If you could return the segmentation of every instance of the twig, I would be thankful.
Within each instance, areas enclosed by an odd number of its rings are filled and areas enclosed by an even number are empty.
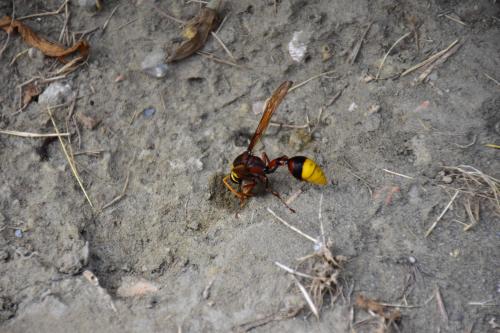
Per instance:
[[[323,193],[321,193],[318,210],[318,219],[320,223],[320,228],[322,239],[322,246],[326,246],[326,242],[324,228],[322,218],[322,209],[323,197]]]
[[[65,0],[61,5],[56,11],[48,12],[33,14],[21,17],[16,19],[20,21],[23,20],[31,18],[47,16],[55,15],[60,14],[60,13],[65,7],[68,1],[69,0]]]
[[[211,53],[200,51],[196,52],[196,53],[205,57],[216,62],[218,62],[236,67],[244,69],[245,67],[235,63],[218,57]]]
[[[452,55],[460,48],[461,44],[457,44],[451,48],[446,52],[439,57],[436,61],[429,65],[429,67],[423,71],[420,75],[417,80],[417,82],[423,82],[432,71],[438,66],[442,64]]]
[[[489,75],[485,73],[483,73],[486,77],[495,83],[500,86],[500,82],[494,78]]]
[[[116,29],[112,30],[112,32],[114,32],[118,31],[124,27],[138,20],[138,18],[135,18],[117,27]]]
[[[315,278],[314,276],[300,272],[282,264],[278,262],[274,262],[276,266],[277,266],[288,272],[288,273],[296,275],[302,277],[314,280]]]
[[[103,34],[112,17],[120,5],[117,5],[112,11],[110,15],[106,20],[102,27],[102,32]]]
[[[387,169],[381,169],[384,171],[390,174],[391,174],[405,178],[410,179],[414,179],[414,177],[409,176],[402,174],[392,171],[391,171]]]
[[[15,136],[31,138],[37,138],[58,137],[66,137],[70,135],[69,133],[58,133],[60,132],[54,133],[36,133],[26,132],[7,130],[0,130],[0,133],[3,134],[11,135]]]
[[[120,194],[114,198],[108,203],[103,206],[100,210],[101,211],[102,211],[116,203],[122,199],[125,195],[128,187],[130,174],[130,170],[129,170],[126,177],[124,185]]]
[[[215,30],[215,34],[218,34],[221,30],[224,24],[228,18],[229,16],[229,14],[228,14],[226,15],[225,15],[222,21],[219,25],[216,31]]]
[[[157,6],[156,4],[152,3],[153,8],[157,10],[160,14],[171,20],[183,25],[187,23],[188,22],[181,19],[179,19],[169,14],[169,13],[162,9]]]
[[[467,26],[467,24],[459,19],[451,15],[447,14],[446,14],[443,16],[451,20],[464,26]]]
[[[299,197],[304,191],[302,188],[300,188],[291,195],[289,197],[285,202],[288,206],[289,205]]]
[[[280,217],[273,211],[268,207],[267,209],[269,213],[270,213],[279,221],[286,226],[292,230],[296,232],[300,235],[311,241],[316,244],[318,243],[318,240],[306,234],[297,228],[291,225],[283,219]]]
[[[425,60],[419,63],[404,71],[401,75],[401,77],[402,77],[409,74],[414,71],[422,67],[430,64],[435,61],[447,52],[459,42],[459,40],[458,39],[453,42],[445,49],[431,56]]]
[[[447,326],[449,321],[447,312],[441,295],[438,286],[436,286],[435,292],[435,296],[438,307],[444,323],[445,323]]]
[[[428,237],[432,232],[438,223],[448,210],[456,198],[460,191],[458,190],[457,189],[455,193],[449,202],[443,210],[436,220],[427,231],[425,235],[425,237]]]
[[[466,145],[461,145],[456,143],[452,143],[456,146],[460,148],[464,149],[468,148],[472,146],[476,143],[477,137],[477,135],[474,135],[472,142]]]
[[[84,187],[78,172],[74,163],[74,160],[71,159],[64,142],[60,136],[58,138],[64,153],[72,172],[78,183],[82,191],[90,206],[94,209],[94,206],[91,200]],[[47,111],[50,117],[56,133],[60,134],[52,114],[50,106],[49,108],[48,106]]]
[[[289,92],[290,92],[304,85],[313,80],[329,74],[331,74],[335,72],[334,70],[330,70],[332,71],[327,71],[311,77],[306,80],[291,87],[288,91]]]
[[[348,63],[352,65],[356,60],[360,50],[363,42],[366,36],[372,25],[372,22],[370,22],[367,27],[364,31],[361,37],[356,44],[351,53],[348,60]]]
[[[394,48],[398,44],[403,40],[412,34],[412,32],[408,32],[397,40],[396,41],[390,48],[384,56],[378,68],[378,70],[375,79],[377,80],[379,79],[381,70],[387,58],[390,53]]]
[[[212,31],[211,33],[212,35],[215,39],[222,47],[232,60],[236,61],[235,57],[233,55],[229,49],[226,46],[223,42],[217,35],[216,33]]]
[[[288,124],[275,122],[271,122],[270,121],[269,126],[275,127],[286,128],[299,129],[303,129],[308,127],[310,125],[306,124],[300,125]]]
[[[11,66],[16,62],[18,58],[27,53],[28,53],[29,49],[25,49],[14,56],[9,64]]]
[[[341,95],[343,93],[343,89],[339,91],[330,99],[330,101],[324,106],[328,107],[332,105]]]
[[[303,295],[308,305],[313,313],[316,317],[318,320],[319,318],[319,314],[318,310],[315,305],[311,297],[304,286],[298,280],[293,274],[292,277],[299,288],[299,289]]]

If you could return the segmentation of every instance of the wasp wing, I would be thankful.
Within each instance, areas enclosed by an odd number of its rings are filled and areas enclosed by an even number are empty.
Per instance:
[[[273,114],[283,100],[293,83],[290,81],[285,81],[276,89],[266,104],[264,113],[251,140],[247,150],[250,152],[252,151],[255,145],[259,140],[265,131],[269,124],[271,118]]]

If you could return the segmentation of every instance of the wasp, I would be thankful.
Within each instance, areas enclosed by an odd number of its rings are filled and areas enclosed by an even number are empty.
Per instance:
[[[323,171],[313,160],[303,156],[295,156],[290,158],[285,155],[272,160],[270,160],[264,151],[261,158],[253,154],[253,149],[264,133],[268,126],[272,116],[285,97],[288,91],[292,85],[292,81],[285,81],[276,89],[266,104],[264,112],[255,132],[250,141],[248,148],[235,159],[231,167],[230,174],[224,177],[223,181],[225,185],[239,200],[242,207],[246,200],[252,196],[252,191],[258,183],[263,184],[266,190],[280,199],[290,210],[294,212],[283,200],[279,194],[270,188],[267,175],[272,173],[282,166],[287,166],[290,173],[297,179],[319,185],[327,185],[327,179]],[[238,185],[238,190],[234,189],[229,180],[233,183]]]

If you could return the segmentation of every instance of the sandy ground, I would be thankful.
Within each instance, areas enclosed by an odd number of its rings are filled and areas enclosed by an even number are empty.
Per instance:
[[[470,223],[464,208],[468,196],[461,192],[428,238],[424,235],[453,197],[459,181],[442,173],[443,166],[471,165],[493,177],[500,177],[499,151],[484,144],[500,142],[500,86],[491,79],[500,79],[500,6],[494,1],[368,1],[272,1],[225,1],[220,13],[227,18],[218,34],[242,68],[216,62],[198,55],[171,65],[163,79],[152,78],[141,71],[141,62],[155,50],[170,52],[180,36],[180,25],[163,16],[146,1],[105,1],[102,11],[96,13],[77,6],[75,1],[70,6],[69,32],[76,32],[101,27],[118,5],[105,31],[97,29],[87,35],[92,50],[88,62],[64,80],[79,97],[74,111],[101,121],[93,130],[69,123],[73,152],[99,151],[74,156],[83,182],[97,210],[91,208],[75,180],[58,141],[0,135],[0,331],[5,332],[221,332],[237,330],[240,325],[305,303],[291,276],[273,264],[277,261],[295,268],[298,258],[313,252],[313,244],[277,222],[266,207],[313,237],[321,235],[318,216],[320,196],[325,235],[333,242],[332,253],[348,257],[338,280],[341,293],[333,305],[327,295],[318,321],[306,307],[293,319],[269,321],[254,332],[351,332],[374,332],[377,318],[360,325],[370,315],[352,305],[359,294],[387,303],[418,306],[400,309],[399,332],[498,332],[500,293],[500,220],[492,202],[478,196],[479,223],[465,233],[461,223]],[[292,204],[295,215],[270,194],[253,197],[236,218],[237,201],[220,183],[234,158],[245,149],[261,115],[253,112],[255,102],[263,102],[283,80],[299,83],[327,71],[333,71],[290,92],[272,120],[286,124],[311,124],[312,134],[305,128],[270,127],[256,152],[266,151],[270,157],[308,155],[323,167],[330,181],[325,188],[298,182],[283,169],[270,176],[271,185],[287,199],[301,188],[303,192]],[[18,115],[19,97],[18,85],[37,75],[48,76],[58,63],[49,58],[24,53],[10,66],[13,57],[28,47],[13,34],[0,61],[0,129],[45,133],[55,131],[44,107],[36,99]],[[434,70],[425,82],[417,83],[418,71],[403,77],[395,76],[459,39],[459,50]],[[23,21],[42,35],[57,41],[65,18],[63,13]],[[58,9],[60,1],[16,0],[16,17]],[[158,7],[186,20],[198,12],[200,4],[177,1],[157,1]],[[296,31],[306,32],[308,56],[301,62],[292,61],[287,46]],[[210,38],[203,50],[232,61],[219,44]],[[405,33],[411,33],[388,54],[378,80],[366,82],[369,75],[375,76],[383,56]],[[60,130],[65,130],[68,106],[53,111]],[[371,26],[353,64],[348,59],[370,21]],[[125,197],[98,213],[99,209],[120,194],[128,177]],[[11,1],[0,0],[0,14],[11,15]],[[446,315],[437,306],[435,289],[440,291]],[[98,279],[98,287],[85,277],[84,271],[93,272]],[[142,112],[152,106],[157,111],[152,115]],[[0,46],[5,44],[6,34],[1,31]],[[387,173],[385,169],[409,176],[403,177]],[[412,23],[417,26],[418,46]]]

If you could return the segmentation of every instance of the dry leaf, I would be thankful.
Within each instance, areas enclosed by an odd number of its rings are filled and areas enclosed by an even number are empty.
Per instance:
[[[5,16],[0,19],[0,27],[8,33],[11,33],[17,30],[27,44],[38,49],[47,56],[52,57],[56,57],[59,61],[64,62],[65,57],[76,52],[80,53],[82,60],[87,58],[89,53],[89,45],[87,41],[83,40],[68,48],[40,37],[26,25],[20,21],[16,20],[12,20],[10,16]]]
[[[207,5],[206,7],[202,8],[198,15],[188,21],[182,33],[185,40],[173,53],[167,60],[167,62],[174,62],[188,57],[202,48],[205,44],[210,34],[217,26],[219,22],[217,11],[211,6]]]
[[[36,83],[37,82],[31,82],[30,84],[26,85],[26,86],[23,90],[22,107],[25,107],[32,99],[32,98],[37,96],[41,93],[41,89],[40,88]]]
[[[76,116],[78,120],[86,129],[93,130],[100,122],[101,121],[81,113],[79,111],[76,115]]]
[[[374,300],[368,298],[363,295],[357,295],[356,300],[356,306],[367,311],[369,310],[384,318],[389,321],[396,321],[400,319],[401,315],[399,310],[388,311],[386,312],[385,306]]]

